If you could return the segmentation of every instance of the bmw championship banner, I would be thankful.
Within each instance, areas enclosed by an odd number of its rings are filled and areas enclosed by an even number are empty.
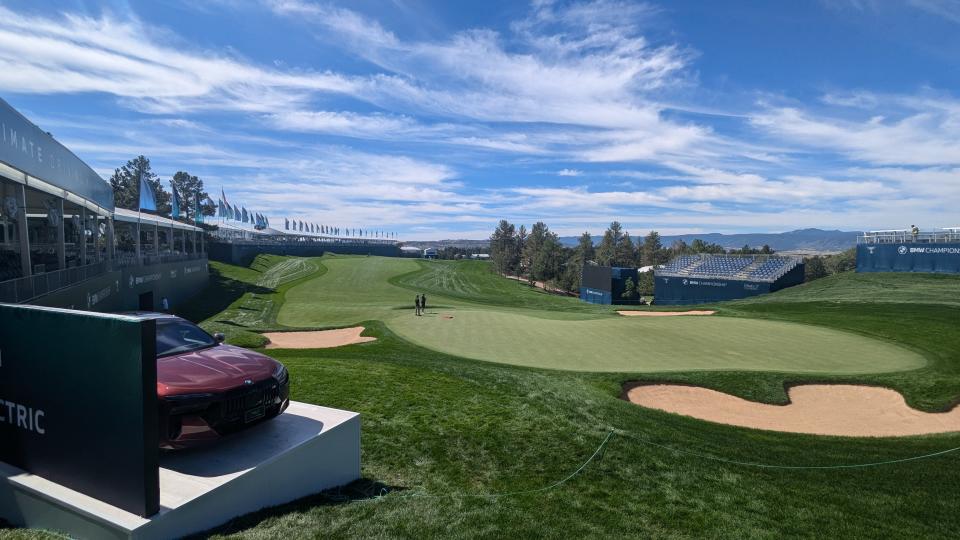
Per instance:
[[[158,413],[156,382],[155,323],[121,316],[33,306],[0,304],[0,461],[145,518],[159,512]]]
[[[944,273],[960,273],[960,243],[934,243],[909,242],[900,244],[896,243],[882,244],[860,244],[857,248],[857,272],[921,272]]]

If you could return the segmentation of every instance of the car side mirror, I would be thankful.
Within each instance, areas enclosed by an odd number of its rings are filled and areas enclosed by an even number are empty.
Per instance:
[[[218,343],[223,343],[225,340],[225,336],[222,332],[218,332],[213,334],[213,336],[214,340]]]

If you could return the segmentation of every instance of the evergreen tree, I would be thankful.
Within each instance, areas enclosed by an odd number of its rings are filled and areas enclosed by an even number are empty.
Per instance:
[[[694,239],[690,246],[694,253],[719,254],[725,253],[726,251],[723,247],[718,244],[706,242],[700,239]]]
[[[818,256],[813,256],[805,260],[805,280],[810,281],[828,276],[827,270],[822,258]]]
[[[638,275],[637,288],[638,295],[651,296],[654,292],[654,271],[649,271],[647,272],[643,272]]]
[[[624,291],[621,295],[622,299],[630,301],[636,299],[638,295],[637,286],[633,279],[628,277],[624,284]]]
[[[114,200],[115,206],[136,211],[139,205],[140,176],[142,175],[153,189],[157,206],[157,213],[161,215],[169,215],[171,211],[171,195],[164,188],[157,175],[152,172],[149,159],[141,155],[129,161],[115,171],[109,180],[114,192]]]
[[[670,248],[670,257],[675,257],[689,254],[693,253],[693,249],[681,239],[677,239],[671,244]]]
[[[613,221],[605,232],[599,246],[596,248],[596,259],[599,264],[605,266],[614,266],[617,260],[619,246],[622,241],[623,233],[621,224],[617,221]]]
[[[532,263],[531,274],[535,279],[543,281],[556,281],[560,276],[564,262],[562,257],[563,255],[563,248],[556,233],[549,232],[544,225],[545,232],[543,240],[540,244],[540,248],[534,256]]]
[[[569,252],[566,258],[567,262],[563,270],[559,285],[563,290],[571,291],[575,292],[579,290],[581,285],[583,268],[584,262],[595,260],[595,249],[593,243],[592,237],[589,232],[585,232],[579,237],[577,247]]]
[[[614,266],[623,267],[629,267],[636,266],[637,259],[637,255],[635,247],[629,233],[625,232],[615,250],[616,253]]]
[[[641,266],[647,266],[664,264],[667,260],[668,255],[663,248],[658,231],[650,231],[644,240],[641,250]]]
[[[547,234],[548,229],[545,223],[538,221],[532,227],[529,234],[525,240],[521,257],[521,263],[525,268],[532,269],[536,258],[540,251]]]
[[[189,220],[195,220],[195,200],[199,191],[201,215],[210,216],[215,215],[216,207],[210,200],[209,194],[204,191],[204,184],[202,180],[184,171],[179,171],[172,177],[172,182],[181,198],[181,213]]]
[[[529,264],[525,264],[523,257],[523,253],[526,246],[528,235],[525,225],[521,225],[517,235],[516,250],[516,256],[519,261],[518,275],[521,275],[529,270]]]
[[[518,262],[516,246],[517,240],[515,227],[506,220],[501,220],[490,239],[490,256],[498,273],[502,275],[506,274],[516,268]]]
[[[579,260],[582,263],[586,261],[594,260],[596,256],[596,251],[594,247],[592,237],[589,232],[585,231],[579,238],[576,252],[576,256]]]

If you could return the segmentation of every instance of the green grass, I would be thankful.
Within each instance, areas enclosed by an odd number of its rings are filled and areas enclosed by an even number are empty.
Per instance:
[[[960,306],[960,276],[944,274],[900,273],[893,279],[890,274],[880,273],[860,273],[848,272],[827,277],[784,290],[774,295],[763,295],[734,303],[738,305],[754,304],[821,301],[837,303],[872,304],[883,303],[920,304],[930,304]]]
[[[284,300],[286,292],[294,286],[320,276],[327,270],[316,258],[283,257],[274,255],[258,255],[249,268],[247,268],[211,261],[211,285],[190,302],[176,310],[176,314],[198,322],[209,332],[221,332],[225,334],[229,343],[247,347],[258,347],[267,344],[267,339],[259,332],[285,329],[276,319]]]
[[[482,261],[444,261],[416,260],[420,268],[412,272],[393,277],[390,282],[407,289],[440,296],[473,304],[482,304],[499,307],[514,307],[555,312],[571,311],[578,313],[610,313],[612,308],[581,303],[578,299],[549,293],[520,281],[503,278],[491,271],[491,263]]]
[[[843,329],[845,337],[869,336],[874,347],[894,343],[925,358],[926,366],[910,371],[867,374],[815,375],[770,371],[709,371],[605,373],[539,369],[472,360],[416,345],[391,328],[415,320],[408,307],[417,288],[406,280],[424,267],[389,268],[391,264],[371,257],[361,269],[345,257],[324,257],[311,277],[266,291],[240,292],[256,285],[261,273],[223,266],[207,295],[232,307],[208,320],[228,319],[250,293],[283,305],[278,320],[254,324],[243,331],[276,325],[317,327],[361,323],[378,341],[329,350],[269,350],[290,368],[293,399],[361,412],[363,428],[362,480],[345,488],[239,518],[208,534],[245,538],[574,538],[578,537],[733,538],[835,537],[852,538],[954,538],[960,526],[954,495],[960,485],[960,452],[893,465],[858,469],[794,470],[733,465],[649,444],[735,461],[810,466],[864,463],[910,457],[960,447],[960,434],[882,439],[809,436],[735,428],[641,408],[618,399],[624,381],[635,379],[699,384],[762,402],[785,403],[785,384],[816,380],[876,383],[900,390],[911,404],[930,410],[942,409],[960,395],[960,308],[950,304],[960,290],[960,282],[891,274],[868,277],[848,274],[756,299],[719,305],[723,315],[708,322],[811,331]],[[482,289],[472,294],[450,277],[432,289],[420,274],[433,311],[454,312],[453,324],[468,313],[532,318],[527,324],[602,324],[621,320],[602,311],[570,304],[551,316],[541,304],[517,301],[534,291],[505,292],[503,305]],[[540,493],[501,497],[483,495],[539,488],[566,477],[593,453],[611,429],[614,433],[601,456],[563,486]],[[902,291],[902,301],[861,301],[863,287]],[[810,352],[819,344],[807,341],[789,347]],[[538,341],[524,333],[516,341],[524,346]],[[702,347],[719,351],[714,340],[705,338]],[[655,319],[690,325],[694,319]],[[22,536],[24,531],[0,531],[0,536]],[[928,298],[926,303],[910,302],[911,297]],[[683,332],[676,341],[697,338]]]
[[[805,325],[737,318],[626,318],[614,314],[612,308],[584,304],[576,299],[557,296],[493,274],[488,263],[473,261],[444,261],[432,262],[374,257],[326,257],[321,260],[328,272],[292,288],[277,320],[288,327],[343,326],[367,319],[381,320],[403,337],[427,348],[467,358],[534,367],[588,371],[662,371],[719,370],[783,371],[800,373],[845,374],[902,371],[922,367],[927,362],[915,352],[884,342],[848,333]],[[429,309],[425,317],[415,317],[411,311],[414,291],[427,291]]]
[[[450,312],[454,319],[445,319],[438,315],[397,319],[389,323],[393,330],[411,341],[436,350],[468,358],[535,367],[584,371],[675,371],[708,370],[779,371],[801,373],[867,373],[910,370],[924,366],[926,362],[921,355],[889,343],[826,328],[771,321],[713,317],[633,318],[558,321],[490,310],[476,311],[458,310]]]
[[[413,346],[373,320],[364,323],[379,341],[339,349],[311,351],[271,351],[288,366],[295,382],[292,398],[361,412],[363,420],[363,480],[337,493],[322,495],[242,518],[214,532],[244,538],[366,537],[389,538],[527,537],[546,538],[597,537],[699,537],[776,538],[792,536],[883,537],[949,537],[960,523],[951,494],[960,479],[960,454],[899,465],[857,470],[774,470],[725,464],[648,445],[642,440],[732,460],[789,465],[849,464],[901,458],[960,446],[960,435],[887,439],[850,439],[783,434],[726,427],[637,407],[616,398],[621,379],[615,376],[528,369],[470,361]],[[612,429],[616,433],[600,458],[567,484],[543,493],[493,498],[473,496],[539,488],[563,478],[584,462]],[[781,382],[773,377],[763,383],[775,390]],[[386,497],[368,500],[388,489]]]

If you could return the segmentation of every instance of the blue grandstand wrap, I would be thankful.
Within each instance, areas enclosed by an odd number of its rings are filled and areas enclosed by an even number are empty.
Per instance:
[[[766,255],[725,255],[691,254],[680,256],[656,269],[654,285],[654,303],[661,305],[681,305],[707,303],[738,299],[771,292],[802,283],[805,271],[801,258]]]
[[[860,244],[857,248],[857,272],[915,272],[938,273],[960,273],[960,243],[921,243],[903,242],[905,243]]]

